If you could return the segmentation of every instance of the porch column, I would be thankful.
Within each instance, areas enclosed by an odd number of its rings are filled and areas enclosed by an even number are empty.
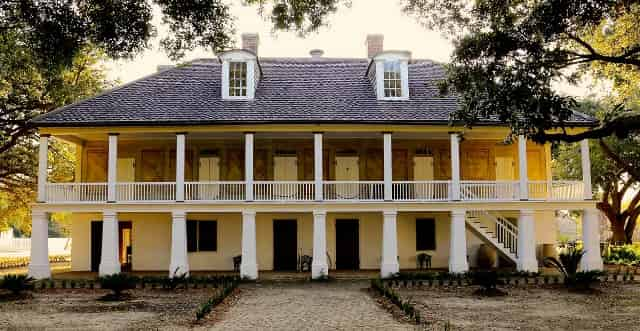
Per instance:
[[[253,201],[253,181],[254,179],[253,170],[254,138],[254,133],[245,133],[245,193],[245,197],[246,201]]]
[[[316,132],[314,135],[314,175],[315,197],[316,201],[323,201],[323,133]]]
[[[171,249],[171,253],[169,273],[169,277],[180,276],[184,274],[189,275],[189,267],[187,249],[186,211],[172,211],[172,226]]]
[[[32,225],[31,246],[30,261],[28,271],[28,275],[36,279],[42,279],[51,277],[50,267],[48,257],[48,213],[37,211],[32,211]]]
[[[519,167],[519,196],[520,200],[528,200],[528,171],[527,156],[526,139],[524,135],[518,135],[518,145]]]
[[[589,147],[589,143],[588,139],[585,139],[580,142],[581,158],[582,172],[583,176],[584,194],[584,200],[592,200],[593,198],[591,176],[591,167]]]
[[[40,136],[39,143],[39,152],[38,169],[37,202],[46,202],[46,185],[48,181],[48,145],[49,135],[44,134]]]
[[[468,271],[467,251],[465,219],[466,215],[466,210],[462,209],[455,209],[451,211],[451,223],[449,269],[449,273],[463,273]]]
[[[460,201],[460,160],[459,141],[459,137],[458,133],[450,133],[451,162],[451,200],[456,201]]]
[[[382,248],[381,271],[381,278],[388,278],[399,272],[397,238],[397,226],[396,222],[397,214],[397,210],[385,210],[383,213],[383,231]]]
[[[103,218],[102,243],[100,266],[99,264],[99,275],[102,276],[120,273],[119,248],[119,234],[117,213],[113,211],[103,211]]]
[[[384,166],[384,201],[393,201],[392,186],[392,134],[389,132],[384,132],[383,134]]]
[[[519,271],[534,272],[538,272],[538,263],[536,257],[536,240],[534,214],[533,210],[528,209],[520,210],[520,216],[518,222],[518,235],[517,250],[518,254],[517,269]]]
[[[185,199],[185,185],[184,181],[185,175],[185,147],[186,133],[176,133],[176,177],[175,175],[176,182],[176,187],[175,198],[177,202],[183,202]]]
[[[583,255],[580,268],[582,271],[599,270],[603,270],[603,263],[600,250],[599,218],[599,211],[594,208],[589,208],[584,210],[582,224],[582,230],[584,255]]]
[[[322,278],[328,276],[328,267],[326,253],[326,211],[322,210],[313,210],[313,217],[314,221],[313,226],[313,249],[312,272],[312,278],[315,279]]]
[[[115,202],[117,197],[116,196],[117,169],[118,143],[118,133],[110,133],[108,139],[108,172],[107,201],[110,202]]]
[[[256,211],[246,210],[242,212],[243,221],[242,226],[242,250],[240,270],[240,275],[242,279],[256,280],[258,276],[258,270],[256,254],[256,225],[255,223]]]

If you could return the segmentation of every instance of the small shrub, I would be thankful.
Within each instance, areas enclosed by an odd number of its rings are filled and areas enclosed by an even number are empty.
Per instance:
[[[105,300],[122,300],[126,298],[125,292],[129,290],[135,289],[138,281],[138,277],[137,277],[123,273],[113,274],[114,275],[102,276],[97,279],[102,289],[107,289],[112,291],[112,293],[102,298]]]
[[[597,270],[581,272],[578,271],[579,265],[584,253],[583,249],[570,248],[559,254],[559,258],[551,257],[545,258],[544,262],[545,266],[554,267],[564,276],[564,283],[566,287],[577,289],[585,290],[590,288],[595,283],[599,282],[601,276],[606,275],[601,271],[597,271]],[[559,283],[559,279],[556,276],[556,283]]]
[[[10,291],[14,295],[20,295],[22,292],[34,289],[34,284],[35,280],[33,278],[26,275],[6,275],[3,279],[1,283],[1,288]]]

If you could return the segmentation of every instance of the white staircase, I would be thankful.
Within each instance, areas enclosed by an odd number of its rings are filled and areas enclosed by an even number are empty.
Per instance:
[[[475,211],[467,211],[466,223],[469,228],[487,242],[496,248],[500,254],[514,263],[517,263],[517,246],[518,230],[517,226],[502,216],[481,210]]]

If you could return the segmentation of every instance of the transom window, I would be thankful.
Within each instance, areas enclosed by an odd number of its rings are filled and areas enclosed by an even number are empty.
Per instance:
[[[402,95],[401,65],[399,61],[386,61],[384,64],[384,96],[392,98],[395,97],[402,97]]]
[[[236,96],[247,96],[247,62],[229,62],[229,96],[233,97]]]

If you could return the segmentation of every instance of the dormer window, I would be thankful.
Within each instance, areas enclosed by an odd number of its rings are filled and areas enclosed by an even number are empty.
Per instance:
[[[374,85],[378,100],[405,100],[409,98],[409,75],[408,66],[410,53],[405,51],[383,51],[374,56],[367,74],[371,81]]]
[[[250,100],[254,99],[255,91],[261,76],[261,70],[256,55],[246,50],[232,50],[218,55],[222,64],[221,77],[221,92],[223,100]]]
[[[399,61],[390,61],[384,61],[384,98],[395,98],[403,96],[402,89],[401,69],[401,65]]]
[[[243,97],[247,96],[247,62],[229,62],[229,96],[234,97],[238,96]]]

